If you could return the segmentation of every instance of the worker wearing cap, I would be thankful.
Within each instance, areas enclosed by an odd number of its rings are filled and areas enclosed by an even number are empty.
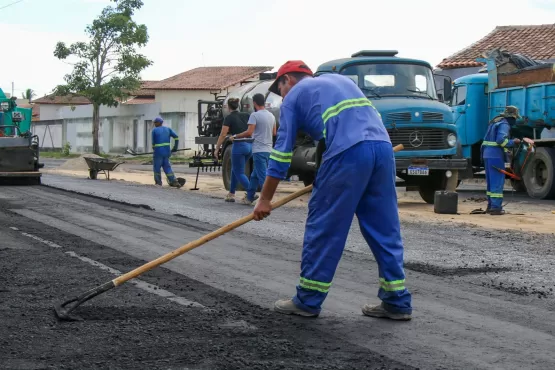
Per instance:
[[[180,187],[180,185],[177,181],[172,169],[169,159],[172,152],[176,152],[179,144],[179,139],[176,133],[171,128],[162,126],[164,120],[160,117],[157,117],[154,121],[155,128],[152,131],[153,161],[153,168],[155,184],[158,186],[162,186],[161,173],[161,168],[163,168],[170,186]],[[174,144],[170,153],[171,138],[174,138]]]
[[[502,209],[503,191],[505,180],[505,174],[499,171],[505,169],[505,163],[508,162],[508,149],[520,144],[520,138],[509,139],[510,127],[516,123],[516,119],[520,117],[518,108],[514,106],[507,106],[503,113],[491,120],[481,146],[481,155],[484,162],[486,178],[488,203],[486,212],[492,215],[502,215],[506,212]]]
[[[305,229],[300,276],[296,294],[292,299],[278,300],[275,304],[275,310],[282,313],[306,316],[317,316],[328,293],[339,261],[341,257],[353,218],[356,213],[362,234],[372,251],[378,264],[379,276],[378,296],[383,302],[378,306],[365,305],[362,309],[364,315],[402,320],[409,320],[412,314],[411,295],[405,286],[405,276],[403,268],[403,247],[400,230],[395,182],[395,160],[391,142],[378,112],[352,80],[339,74],[327,74],[314,78],[310,69],[301,61],[289,61],[280,68],[270,91],[284,97],[280,110],[280,124],[275,145],[269,158],[267,177],[254,213],[255,220],[261,220],[271,213],[271,201],[279,181],[285,177],[291,162],[297,131],[301,130],[314,139],[326,143],[324,149],[313,187]]]

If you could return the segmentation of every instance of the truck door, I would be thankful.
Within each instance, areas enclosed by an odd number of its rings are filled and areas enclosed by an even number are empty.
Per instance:
[[[451,104],[451,110],[453,114],[453,120],[456,125],[458,134],[459,140],[463,146],[468,145],[467,140],[467,121],[466,123],[467,118],[466,114],[467,104],[467,85],[459,85],[455,87],[452,95]],[[466,152],[464,157],[468,157],[470,154],[469,152],[467,156]]]

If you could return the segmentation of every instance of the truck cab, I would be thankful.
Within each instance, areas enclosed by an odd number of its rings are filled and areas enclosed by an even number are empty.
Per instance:
[[[395,154],[397,176],[403,180],[407,190],[418,190],[422,198],[428,203],[433,204],[435,191],[446,189],[449,176],[467,168],[467,162],[462,156],[462,151],[451,111],[439,98],[436,89],[434,77],[430,64],[421,60],[396,57],[397,51],[360,51],[349,58],[333,60],[323,64],[316,70],[316,76],[326,73],[339,73],[352,79],[377,109],[387,129],[393,145],[403,144],[405,149]],[[444,94],[446,99],[450,98],[451,80],[444,80]]]
[[[453,89],[451,101],[449,103],[453,116],[453,120],[457,128],[459,140],[462,146],[463,157],[468,161],[467,172],[461,177],[468,178],[472,178],[474,174],[483,170],[480,158],[480,147],[488,125],[487,117],[488,101],[488,75],[483,73],[478,73],[469,75],[456,79],[453,83]]]

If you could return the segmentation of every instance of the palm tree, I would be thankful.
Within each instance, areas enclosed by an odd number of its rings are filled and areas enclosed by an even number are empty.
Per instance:
[[[36,95],[34,91],[35,90],[30,89],[26,89],[25,93],[22,93],[22,98],[25,99],[29,100],[29,104],[31,101]]]

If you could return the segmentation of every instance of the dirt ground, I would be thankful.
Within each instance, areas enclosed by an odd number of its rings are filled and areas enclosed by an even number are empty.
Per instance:
[[[435,214],[433,205],[426,204],[420,197],[418,192],[412,192],[398,191],[398,201],[401,220],[436,221],[471,225],[494,229],[508,229],[553,234],[555,222],[555,209],[550,203],[544,204],[537,204],[521,199],[515,199],[509,194],[505,196],[504,201],[507,214],[502,217],[469,214],[472,210],[480,208],[485,209],[487,205],[485,196],[476,197],[459,193],[458,215]],[[110,181],[122,181],[145,185],[153,185],[152,175],[148,172],[124,169],[121,166],[118,170],[110,173]],[[215,197],[224,198],[227,192],[220,177],[200,174],[198,182],[198,192]],[[304,187],[303,182],[281,182],[276,193],[276,199],[288,195]],[[88,178],[88,171],[57,169],[43,169],[42,172],[75,177]],[[182,191],[191,192],[195,182],[195,175],[176,172],[176,176],[185,178],[187,182],[185,186],[179,190],[171,188],[171,191]],[[287,205],[289,207],[306,207],[310,196],[309,194],[298,198]],[[236,194],[236,200],[239,201],[245,193],[239,190]],[[97,181],[102,182],[106,180],[103,174],[99,174]]]

